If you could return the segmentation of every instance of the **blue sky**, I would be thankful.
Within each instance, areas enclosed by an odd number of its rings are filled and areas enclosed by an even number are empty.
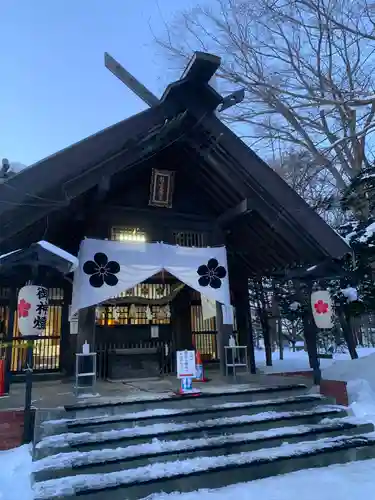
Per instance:
[[[154,42],[152,32],[163,33],[164,21],[171,19],[178,10],[195,6],[200,0],[0,0],[1,37],[0,52],[1,82],[0,105],[0,156],[29,165],[83,138],[144,109],[145,105],[104,67],[104,51],[108,52],[156,94],[160,95],[167,83],[175,78]]]

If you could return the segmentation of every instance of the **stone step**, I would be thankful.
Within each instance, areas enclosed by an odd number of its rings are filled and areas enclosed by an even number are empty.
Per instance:
[[[34,463],[34,481],[40,481],[72,475],[95,473],[107,473],[145,466],[152,463],[176,461],[201,456],[218,456],[251,451],[279,446],[285,443],[297,443],[303,440],[311,441],[333,436],[361,434],[372,432],[375,427],[371,424],[359,424],[344,420],[326,424],[294,426],[246,433],[227,435],[202,439],[185,439],[177,441],[163,441],[155,440],[150,443],[122,448],[98,450],[89,452],[80,452],[64,453],[47,457]]]
[[[309,410],[286,412],[270,412],[219,419],[214,419],[184,423],[155,424],[146,426],[92,433],[65,433],[44,438],[35,446],[34,459],[39,459],[52,454],[56,454],[58,450],[64,451],[68,448],[85,451],[103,448],[114,448],[127,445],[144,443],[156,438],[161,438],[168,441],[184,438],[193,438],[219,435],[224,433],[241,432],[249,432],[277,427],[282,427],[294,425],[313,424],[319,423],[322,418],[338,418],[346,416],[345,410],[341,407],[329,406],[322,406]]]
[[[296,444],[287,444],[280,447],[264,449],[253,452],[237,453],[219,457],[215,456],[198,457],[177,462],[159,462],[142,467],[103,474],[86,474],[43,481],[34,484],[35,500],[72,499],[84,494],[86,500],[103,500],[109,498],[113,500],[138,500],[155,493],[187,492],[205,488],[215,488],[309,468],[366,459],[375,457],[375,436],[366,434],[351,437],[345,436],[324,439],[313,442],[304,442]]]
[[[246,414],[262,413],[268,411],[288,411],[308,409],[320,404],[333,404],[335,400],[319,395],[302,395],[294,397],[235,403],[226,403],[203,408],[162,409],[146,410],[141,412],[120,414],[116,415],[67,420],[66,422],[55,420],[45,422],[44,425],[53,428],[55,434],[58,427],[64,428],[69,432],[81,432],[88,431],[93,432],[138,426],[149,425],[153,423],[173,422],[178,423],[188,422],[213,418],[221,418]]]
[[[303,384],[287,384],[283,385],[250,387],[246,386],[230,386],[232,389],[226,389],[222,387],[204,389],[199,396],[193,395],[188,395],[180,396],[168,394],[155,395],[154,397],[149,396],[145,398],[140,398],[139,394],[132,398],[116,399],[112,398],[107,400],[102,398],[96,401],[87,401],[80,403],[65,406],[65,410],[73,418],[82,418],[88,416],[103,416],[143,411],[145,407],[150,410],[152,409],[177,408],[204,408],[208,406],[216,404],[252,401],[281,397],[285,398],[291,396],[306,393],[309,387]]]

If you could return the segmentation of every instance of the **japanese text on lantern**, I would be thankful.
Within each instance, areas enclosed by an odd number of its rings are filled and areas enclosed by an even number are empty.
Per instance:
[[[36,293],[38,300],[36,307],[36,315],[34,321],[33,327],[39,330],[45,330],[46,326],[47,319],[48,305],[48,290],[43,287],[38,287]]]

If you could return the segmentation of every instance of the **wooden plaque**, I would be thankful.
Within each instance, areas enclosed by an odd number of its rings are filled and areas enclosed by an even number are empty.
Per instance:
[[[164,170],[152,169],[152,173],[150,191],[150,195],[149,204],[150,206],[170,208],[172,207],[172,202],[174,187],[174,179],[175,171],[170,171]]]

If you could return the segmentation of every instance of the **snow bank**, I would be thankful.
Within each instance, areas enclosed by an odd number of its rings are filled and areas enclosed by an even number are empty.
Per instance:
[[[264,350],[255,350],[256,363],[261,372],[266,374],[273,373],[282,373],[308,371],[310,370],[309,362],[307,354],[305,351],[300,351],[294,352],[287,347],[284,351],[284,360],[280,360],[278,351],[272,353],[273,362],[273,366],[269,367],[265,366],[265,354]],[[336,363],[344,361],[351,361],[349,353],[335,353],[333,359],[320,359],[320,365],[323,371],[324,370]],[[359,358],[367,357],[372,354],[375,354],[375,348],[366,348],[358,347],[357,351]]]
[[[349,402],[350,413],[364,421],[371,422],[375,425],[375,394],[367,380],[358,379],[356,380],[352,380],[347,383],[347,390]]]
[[[31,449],[27,444],[23,446],[7,451],[0,452],[0,500],[33,500],[34,497],[31,486],[31,474],[32,466]]]
[[[302,491],[304,500],[333,500],[337,499],[344,500],[352,500],[356,497],[366,500],[374,497],[375,481],[374,472],[375,460],[369,460],[341,465],[336,465],[324,468],[306,470],[284,475],[231,486],[215,490],[202,490],[190,493],[157,494],[151,496],[146,500],[227,500],[231,498],[238,498],[242,500],[253,500],[257,498],[269,500],[300,500]]]
[[[353,360],[342,360],[334,362],[332,365],[322,370],[322,377],[327,380],[336,380],[349,382],[350,381],[361,379],[366,380],[373,391],[375,391],[375,353]]]

